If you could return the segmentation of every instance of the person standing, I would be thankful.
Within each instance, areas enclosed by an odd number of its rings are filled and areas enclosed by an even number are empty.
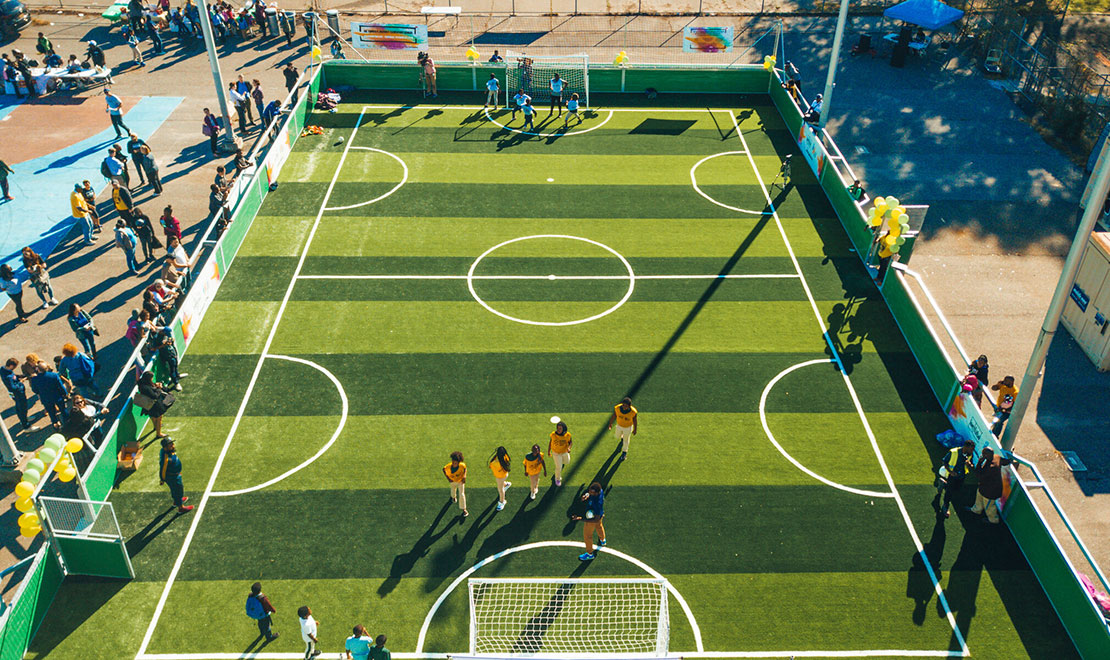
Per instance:
[[[40,402],[46,411],[55,429],[59,429],[67,416],[65,401],[71,392],[59,374],[49,369],[45,362],[39,360],[34,368],[34,372],[30,379],[31,390],[38,396]]]
[[[123,220],[118,220],[116,225],[115,234],[115,244],[125,252],[126,261],[129,271],[133,274],[138,275],[139,271],[135,253],[138,241],[133,231],[127,227]]]
[[[90,180],[83,180],[81,187],[81,192],[86,202],[93,227],[93,233],[101,233],[101,227],[99,219],[99,215],[96,206],[96,200],[97,192],[93,189]]]
[[[78,350],[76,346],[67,342],[62,349],[63,356],[61,360],[60,367],[67,375],[73,387],[86,397],[95,397],[99,398],[101,393],[95,382],[96,365],[92,358]]]
[[[998,499],[1003,496],[1002,468],[1012,463],[1012,459],[997,456],[990,447],[985,447],[975,468],[979,481],[975,504],[967,510],[975,514],[985,514],[987,522],[994,524],[1000,523],[998,505]]]
[[[457,502],[459,507],[462,512],[462,517],[465,518],[469,515],[466,504],[465,486],[466,484],[466,472],[467,468],[461,452],[455,451],[450,454],[450,462],[443,467],[443,472],[450,486],[450,498],[452,502]]]
[[[137,62],[139,67],[145,67],[145,64],[141,50],[139,46],[140,42],[136,32],[133,31],[128,38],[127,42],[131,50],[133,62]]]
[[[163,246],[155,237],[153,227],[149,217],[137,206],[133,211],[133,221],[134,231],[138,238],[144,254],[144,264],[148,261],[155,259],[155,249]]]
[[[995,436],[1000,437],[1004,426],[1010,416],[1014,402],[1019,390],[1015,385],[1015,380],[1013,376],[1008,375],[1002,380],[992,386],[991,389],[998,392],[996,403],[997,410],[992,423],[991,431]]]
[[[160,218],[160,225],[162,226],[167,242],[174,238],[181,240],[182,236],[179,220],[174,216],[172,206],[168,205],[164,209],[162,216]]]
[[[83,193],[81,184],[75,184],[74,189],[70,196],[72,215],[77,219],[80,224],[86,245],[92,245],[94,242],[93,237],[94,225],[92,221],[92,213],[87,201]]]
[[[492,104],[493,108],[496,110],[498,101],[499,83],[495,73],[491,73],[489,78],[486,83],[487,93],[485,105],[482,107],[487,107]]]
[[[530,128],[534,129],[534,123],[533,123],[535,111],[530,99],[525,103],[521,109],[523,113],[524,119],[522,130]]]
[[[247,124],[247,112],[249,108],[249,104],[246,97],[238,91],[234,82],[228,83],[228,95],[234,106],[239,120],[239,130],[245,133]]]
[[[147,144],[134,133],[130,133],[128,142],[126,144],[126,150],[132,161],[135,163],[140,182],[140,185],[145,184],[144,172],[141,166],[142,156],[141,148]]]
[[[134,204],[132,195],[126,186],[122,185],[117,181],[113,179],[111,194],[114,206],[120,217],[128,227],[133,226],[133,216],[132,211]]]
[[[256,79],[252,81],[252,86],[249,93],[257,111],[260,123],[262,123],[262,127],[265,128],[264,113],[265,105],[263,92],[261,88],[261,84],[259,80]]]
[[[379,634],[375,639],[375,646],[370,649],[369,660],[391,660],[391,654],[388,648],[385,647],[387,636],[383,634]]]
[[[435,98],[438,96],[437,83],[436,79],[437,75],[436,67],[434,62],[430,55],[425,55],[422,64],[425,82],[425,96]]]
[[[163,190],[159,169],[152,155],[151,150],[145,143],[141,148],[138,156],[135,161],[138,169],[144,172],[153,189],[153,196],[160,196]]]
[[[944,461],[938,469],[937,485],[938,491],[933,503],[937,510],[938,518],[942,516],[946,519],[950,517],[949,505],[957,498],[962,490],[966,477],[971,468],[975,446],[974,441],[964,441],[962,447],[953,448],[945,457]],[[943,493],[943,502],[939,501]]]
[[[579,106],[580,104],[578,92],[572,93],[567,103],[567,113],[564,117],[564,128],[568,126],[569,120],[572,116],[577,120],[578,124],[581,124],[583,120],[579,112]]]
[[[295,66],[291,63],[287,63],[283,70],[287,92],[292,93],[296,86],[297,81],[299,77],[299,73]]]
[[[249,121],[253,124],[255,121],[251,107],[250,101],[251,97],[251,85],[245,81],[242,75],[238,75],[237,80],[235,83],[236,91],[246,99],[246,111]]]
[[[549,113],[549,117],[557,107],[561,116],[562,112],[562,98],[565,82],[558,73],[555,73],[549,84],[551,95]]]
[[[96,361],[96,353],[95,336],[99,334],[89,314],[82,309],[78,303],[71,303],[68,310],[67,319],[71,328],[79,341],[87,353]]]
[[[166,325],[157,332],[152,343],[152,348],[157,350],[159,356],[166,367],[168,384],[176,391],[181,391],[180,379],[187,376],[188,374],[179,373],[179,358],[170,325]]]
[[[983,390],[989,382],[989,367],[987,355],[980,355],[976,360],[972,361],[968,368],[968,375],[974,375],[980,385],[973,390],[972,395],[977,405],[981,408],[983,395]]]
[[[584,521],[583,529],[586,552],[578,556],[581,561],[588,561],[596,558],[597,553],[594,547],[593,539],[596,532],[598,536],[598,547],[604,547],[607,543],[603,524],[604,510],[604,490],[598,482],[593,482],[589,487],[586,493],[582,495],[581,500],[587,503],[583,516],[573,516],[572,519]]]
[[[369,636],[367,630],[362,624],[354,626],[352,634],[345,642],[345,656],[347,660],[368,660],[370,653],[371,646],[373,642]]]
[[[555,467],[555,486],[562,486],[562,467],[570,462],[570,449],[572,445],[572,437],[568,430],[567,425],[562,420],[558,420],[555,429],[550,435],[548,455],[552,457]]]
[[[272,630],[272,616],[276,611],[269,599],[262,591],[262,586],[260,582],[254,582],[246,599],[245,610],[247,615],[256,621],[260,634],[268,642],[278,638],[280,634]]]
[[[626,460],[629,449],[631,436],[636,435],[638,428],[637,409],[632,406],[632,400],[626,396],[620,403],[614,406],[614,411],[609,420],[608,427],[612,430],[616,421],[616,437],[622,441],[622,453],[620,460]]]
[[[147,34],[152,43],[153,50],[152,55],[161,55],[164,51],[164,46],[156,25],[154,21],[148,20],[146,24]]]
[[[0,191],[2,191],[3,199],[11,201],[13,198],[10,194],[10,189],[8,179],[8,174],[14,174],[14,172],[4,161],[0,160]]]
[[[9,358],[4,366],[0,368],[0,378],[13,400],[15,409],[23,430],[32,430],[28,415],[29,407],[26,394],[26,387],[21,381],[21,377],[14,371],[19,365],[19,361],[15,358]]]
[[[43,302],[42,308],[45,309],[50,306],[59,304],[54,295],[46,263],[42,257],[28,246],[22,249],[22,261],[37,294]]]
[[[538,493],[539,485],[539,477],[542,468],[543,476],[547,476],[546,464],[544,460],[544,456],[538,444],[534,444],[531,448],[531,452],[524,457],[523,462],[525,473],[529,478],[530,482],[530,500],[535,500]]]
[[[107,155],[102,162],[101,169],[101,174],[109,181],[125,186],[127,182],[123,163],[115,157],[115,152],[114,148],[110,148]]]
[[[174,441],[169,436],[162,437],[159,462],[160,466],[160,484],[168,485],[174,505],[181,514],[194,510],[194,506],[185,504],[189,498],[183,494],[182,465],[176,453]]]
[[[496,482],[498,491],[498,502],[496,506],[497,511],[503,510],[506,504],[505,491],[513,484],[506,479],[511,469],[511,462],[507,451],[504,446],[499,446],[487,462],[492,472]]]
[[[0,266],[0,282],[5,292],[13,302],[16,312],[18,323],[26,323],[28,320],[22,304],[23,288],[22,282],[15,275],[9,264],[4,264]]]
[[[39,92],[34,75],[29,66],[26,58],[17,55],[15,67],[20,73],[24,80],[27,86],[28,94],[30,98],[38,98]]]
[[[221,128],[216,116],[211,113],[209,108],[204,108],[204,116],[202,130],[204,134],[208,137],[213,156],[217,155],[218,136]]]
[[[320,655],[320,651],[316,649],[318,629],[318,623],[312,616],[310,607],[306,606],[301,606],[298,610],[302,639],[306,643],[305,660],[309,660]]]
[[[123,138],[123,132],[130,132],[130,129],[124,124],[122,116],[122,101],[116,96],[112,92],[110,88],[106,88],[104,92],[106,104],[106,112],[110,115],[111,124],[116,133],[116,138]],[[93,47],[96,47],[95,42],[90,42],[90,54]],[[101,50],[101,61],[103,61],[103,54]]]

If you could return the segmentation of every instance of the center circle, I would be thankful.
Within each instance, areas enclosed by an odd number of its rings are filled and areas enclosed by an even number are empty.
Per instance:
[[[599,319],[612,313],[628,301],[634,291],[635,275],[630,263],[619,253],[605,244],[590,239],[569,235],[545,234],[520,237],[508,240],[489,248],[472,263],[466,276],[467,285],[470,293],[474,300],[488,311],[502,318],[522,324],[542,326],[567,326],[580,324]],[[498,249],[515,243],[535,239],[564,239],[583,242],[600,248],[610,253],[619,260],[627,272],[628,287],[621,299],[604,311],[589,317],[560,322],[538,321],[520,318],[504,313],[494,308],[479,296],[474,286],[475,272],[481,261]],[[557,280],[556,275],[552,274],[542,279]],[[584,276],[580,279],[591,279],[590,276]],[[514,279],[511,275],[504,279]],[[600,275],[596,279],[603,279]]]

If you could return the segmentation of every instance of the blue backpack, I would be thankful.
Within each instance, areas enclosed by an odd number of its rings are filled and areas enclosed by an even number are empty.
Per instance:
[[[259,598],[252,594],[247,596],[245,607],[247,617],[257,620],[260,620],[266,617],[267,615],[263,606]]]

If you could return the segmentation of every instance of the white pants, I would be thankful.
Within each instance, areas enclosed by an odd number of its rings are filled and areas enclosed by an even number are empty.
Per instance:
[[[989,499],[977,492],[974,505],[971,509],[973,513],[980,514],[985,513],[988,521],[996,524],[1000,522],[997,499]]]
[[[487,90],[486,105],[491,104],[496,107],[497,103],[498,91],[496,90]]]
[[[505,478],[495,478],[497,486],[499,499],[500,502],[506,502],[505,494],[505,490],[507,486],[512,484]]]
[[[316,649],[316,643],[312,641],[306,641],[306,646],[305,659],[310,660],[313,656]]]
[[[629,450],[630,441],[632,436],[632,427],[626,427],[618,425],[614,425],[615,433],[616,437],[622,440],[623,444],[623,452],[627,453]]]
[[[459,509],[465,511],[467,507],[466,506],[465,483],[459,482],[450,482],[450,491],[452,499],[457,499],[458,501]]]
[[[538,493],[539,485],[539,480],[540,474],[538,473],[533,475],[529,475],[530,485],[530,492],[534,494]]]
[[[556,481],[561,482],[562,478],[562,469],[564,465],[569,464],[570,460],[570,452],[564,453],[552,453],[551,456],[554,463],[555,477]]]

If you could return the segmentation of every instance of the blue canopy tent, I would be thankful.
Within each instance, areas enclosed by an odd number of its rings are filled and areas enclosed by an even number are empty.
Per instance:
[[[930,30],[935,30],[950,24],[960,19],[964,15],[963,11],[949,6],[938,0],[907,0],[885,10],[883,14],[885,18],[903,21]]]

